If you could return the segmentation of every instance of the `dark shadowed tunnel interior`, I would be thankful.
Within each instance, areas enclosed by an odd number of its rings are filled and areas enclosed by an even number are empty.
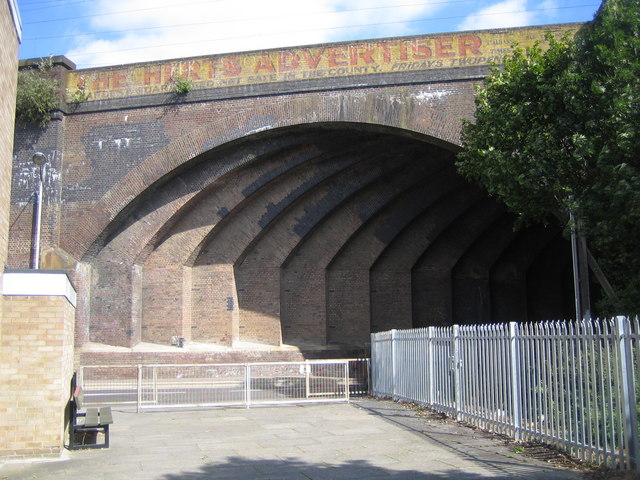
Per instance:
[[[572,304],[570,250],[557,224],[514,230],[513,218],[504,208],[455,172],[455,146],[409,132],[360,124],[308,125],[257,133],[206,152],[151,186],[115,218],[82,260],[91,265],[90,340],[115,344],[122,333],[145,342],[165,344],[175,335],[192,341],[232,346],[239,342],[306,347],[334,345],[356,346],[367,344],[371,332],[399,328],[560,318],[570,314]]]

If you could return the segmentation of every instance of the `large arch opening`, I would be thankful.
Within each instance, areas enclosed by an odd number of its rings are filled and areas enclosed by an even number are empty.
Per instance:
[[[167,345],[177,335],[193,342],[230,346],[248,343],[274,346],[291,345],[302,348],[351,347],[367,344],[371,331],[461,323],[521,321],[564,316],[570,308],[566,285],[570,259],[557,224],[513,232],[513,220],[502,206],[456,174],[454,160],[459,147],[408,131],[365,124],[331,123],[288,127],[256,133],[209,150],[164,176],[138,196],[110,223],[82,260],[91,265],[91,303],[88,308],[90,341],[125,346],[141,342]]]

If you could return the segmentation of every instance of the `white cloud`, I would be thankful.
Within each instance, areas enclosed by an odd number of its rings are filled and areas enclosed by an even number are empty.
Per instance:
[[[410,20],[423,18],[444,7],[443,2],[421,3],[408,0],[219,0],[127,0],[96,0],[92,5],[90,29],[95,32],[119,31],[111,35],[96,35],[64,54],[80,66],[107,65],[212,54],[301,45],[357,38],[381,36],[375,25],[386,24],[385,35],[403,35],[409,33]],[[109,12],[124,12],[115,15]]]
[[[540,3],[538,8],[539,8],[544,11],[548,15],[555,16],[557,13],[558,6],[559,6],[557,1],[555,0],[544,0],[544,1]]]
[[[505,0],[482,9],[466,17],[459,26],[460,30],[472,30],[498,28],[505,28],[531,25],[536,12],[527,12],[526,0]]]

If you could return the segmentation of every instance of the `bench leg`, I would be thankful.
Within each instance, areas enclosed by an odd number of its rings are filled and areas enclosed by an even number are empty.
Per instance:
[[[84,449],[92,449],[109,448],[109,424],[105,425],[101,425],[94,427],[90,427],[86,429],[82,428],[77,429],[71,429],[70,433],[69,450]],[[75,441],[75,434],[80,432],[85,434],[91,431],[96,431],[96,435],[99,430],[102,430],[104,433],[104,444],[84,444],[84,438],[82,443],[78,445]]]

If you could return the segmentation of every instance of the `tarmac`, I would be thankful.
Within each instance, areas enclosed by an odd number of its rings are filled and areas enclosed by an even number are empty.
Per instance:
[[[554,467],[543,461],[523,456],[499,440],[453,422],[423,417],[415,410],[394,402],[364,398],[349,403],[185,411],[171,411],[138,413],[115,410],[109,449],[65,451],[60,459],[44,461],[11,461],[0,465],[0,480],[60,480],[79,479],[102,480],[352,480],[376,479],[411,480],[468,480],[493,479],[576,480],[582,478],[581,472]]]

